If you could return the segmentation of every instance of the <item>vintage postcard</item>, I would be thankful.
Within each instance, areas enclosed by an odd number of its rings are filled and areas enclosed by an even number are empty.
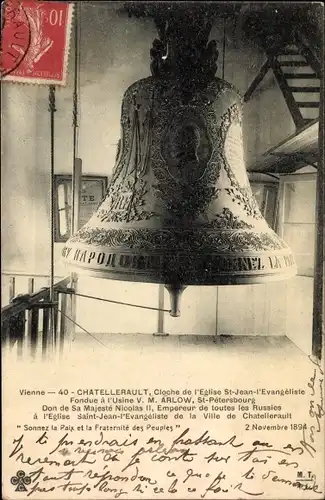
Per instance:
[[[151,499],[170,500],[233,499],[308,500],[325,498],[324,399],[324,5],[320,2],[149,2],[6,0],[1,2],[1,139],[2,259],[1,263],[2,415],[2,497],[6,500]]]

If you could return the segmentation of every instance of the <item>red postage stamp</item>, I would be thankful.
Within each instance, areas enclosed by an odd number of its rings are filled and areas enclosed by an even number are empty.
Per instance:
[[[23,83],[50,84],[65,85],[69,50],[72,13],[72,3],[51,1],[43,2],[35,0],[4,0],[2,8],[1,47],[1,59],[0,64],[2,80]]]

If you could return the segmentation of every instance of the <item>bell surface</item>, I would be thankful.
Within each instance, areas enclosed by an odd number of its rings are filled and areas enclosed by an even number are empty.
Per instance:
[[[123,97],[121,115],[121,136],[111,182],[104,199],[88,223],[67,241],[62,253],[64,261],[93,276],[129,281],[167,284],[171,294],[179,296],[185,285],[225,285],[258,283],[281,280],[296,275],[296,266],[292,252],[282,239],[268,226],[261,213],[251,190],[245,166],[242,130],[242,98],[232,85],[215,76],[218,53],[215,41],[208,41],[211,28],[211,13],[198,6],[191,12],[178,6],[165,10],[167,17],[161,17],[158,24],[160,40],[154,40],[151,52],[151,76],[137,81],[128,88]],[[174,303],[174,314],[179,306]]]
[[[235,89],[225,81],[215,77],[202,89],[193,88],[190,96],[180,85],[180,81],[150,77],[132,84],[123,97],[121,125],[122,131],[113,176],[105,198],[88,223],[69,239],[63,250],[64,260],[94,276],[130,281],[193,285],[223,285],[247,283],[258,283],[288,278],[296,273],[294,258],[290,249],[266,223],[252,193],[245,167],[242,131],[242,101]]]

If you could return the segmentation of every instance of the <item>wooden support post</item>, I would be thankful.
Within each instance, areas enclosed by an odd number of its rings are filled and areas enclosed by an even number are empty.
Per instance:
[[[30,348],[31,352],[31,356],[34,358],[36,354],[37,349],[38,337],[39,316],[39,310],[38,308],[34,308],[33,310],[32,308],[31,325]]]
[[[53,324],[54,336],[53,338],[55,351],[57,347],[58,327],[58,292],[55,291],[54,294],[54,303],[55,301],[56,305],[52,306],[53,316]]]
[[[287,82],[288,74],[284,75],[282,71],[281,66],[277,59],[273,57],[272,62],[272,68],[277,81],[287,105],[290,112],[293,120],[297,129],[303,128],[304,124],[304,119],[296,102],[294,98],[290,88]]]
[[[313,315],[312,352],[312,355],[321,360],[325,333],[324,329],[325,313],[325,297],[324,284],[325,274],[324,270],[325,262],[325,251],[324,247],[325,241],[324,233],[325,229],[325,170],[324,131],[324,89],[322,85],[320,93],[320,110],[319,133],[319,159],[317,173],[316,196],[316,233],[315,256],[314,288]]]
[[[50,182],[50,220],[51,224],[50,231],[51,235],[50,252],[50,301],[54,302],[54,246],[55,238],[54,240],[55,201],[54,184],[55,162],[55,121],[56,103],[55,86],[50,84],[49,89],[49,101],[50,123],[50,173],[51,177]],[[54,322],[54,308],[51,309],[50,336],[50,349],[54,350],[54,331],[55,327]],[[38,314],[37,319],[38,321]]]
[[[50,311],[48,308],[44,308],[43,311],[43,316],[42,337],[42,355],[43,359],[45,359],[47,354],[47,349],[49,334],[49,327]]]
[[[70,297],[71,297],[71,303],[70,301],[71,311],[70,318],[71,318],[69,331],[70,341],[74,340],[75,335],[75,331],[76,311],[76,297],[73,293]],[[76,288],[78,280],[78,276],[76,273],[72,273],[71,276],[71,288],[76,291]]]
[[[309,33],[307,38],[301,29],[296,31],[295,36],[297,45],[300,47],[300,52],[305,58],[307,62],[316,74],[317,78],[321,79],[322,68],[320,62],[312,49],[316,46],[312,43],[310,43],[310,39],[314,34]]]
[[[67,317],[66,319],[67,312],[67,305],[68,295],[63,293],[64,294],[60,294],[61,299],[60,310],[61,311],[60,316],[60,334],[59,347],[59,351],[60,357],[63,353],[63,352],[65,340],[67,336]]]
[[[32,319],[32,314],[31,310],[27,310],[26,314],[27,318],[26,327],[26,335],[27,339],[31,339]],[[28,294],[33,294],[34,292],[35,281],[34,278],[28,278]]]
[[[12,277],[12,275],[9,279],[9,304],[15,296],[15,277]]]
[[[25,313],[24,311],[15,316],[12,318],[10,328],[10,342],[12,347],[17,341],[17,354],[18,358],[21,358],[23,353],[23,346],[25,330]]]
[[[82,160],[79,158],[74,158],[73,171],[72,199],[72,212],[71,235],[73,235],[79,228],[80,206],[81,185],[82,175]],[[71,297],[71,318],[74,322],[76,319],[76,298],[73,294]],[[71,286],[75,288],[77,281],[77,277],[76,273],[71,273]],[[71,340],[74,338],[75,330],[75,324],[71,322],[71,331],[69,328]]]
[[[219,329],[218,319],[219,317],[219,286],[217,286],[215,287],[216,293],[216,326],[214,340],[215,342],[217,338],[219,334],[220,336]]]
[[[75,1],[74,38],[75,43],[74,52],[74,81],[73,104],[73,118],[72,122],[73,130],[73,161],[72,184],[72,205],[71,228],[71,237],[79,228],[81,184],[82,176],[82,160],[76,156],[78,156],[78,137],[79,115],[79,91],[78,93],[80,82],[80,36],[79,25],[80,17],[79,2]],[[74,339],[75,331],[76,309],[76,298],[73,294],[70,301],[71,309],[71,319],[69,327],[69,343]],[[77,275],[74,273],[70,274],[71,281],[70,285],[74,290],[77,282]],[[67,323],[65,320],[65,324],[67,327]]]
[[[158,287],[158,309],[159,307],[158,314],[158,319],[157,332],[153,334],[155,335],[153,336],[168,336],[168,334],[164,332],[164,310],[163,312],[164,306],[164,294],[165,286],[161,283]]]
[[[82,170],[82,160],[79,158],[75,158],[73,168],[73,174],[72,197],[72,213],[71,236],[79,229],[80,205],[81,184]]]
[[[255,91],[260,84],[263,80],[271,66],[271,64],[270,59],[268,59],[261,68],[259,72],[247,90],[244,96],[244,102],[248,102]]]

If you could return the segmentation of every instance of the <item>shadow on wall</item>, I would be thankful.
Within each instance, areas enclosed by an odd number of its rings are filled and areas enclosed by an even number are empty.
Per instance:
[[[149,75],[150,51],[153,39],[158,35],[152,19],[138,19],[119,14],[115,5],[110,6],[106,3],[90,2],[82,2],[80,6],[80,19],[81,40],[80,53],[81,61],[82,71],[80,80],[81,86],[97,83],[103,78],[109,77],[108,83],[114,86],[114,81],[117,77],[119,81],[118,89],[122,92],[135,80]],[[121,78],[125,86],[124,90],[121,84]]]

